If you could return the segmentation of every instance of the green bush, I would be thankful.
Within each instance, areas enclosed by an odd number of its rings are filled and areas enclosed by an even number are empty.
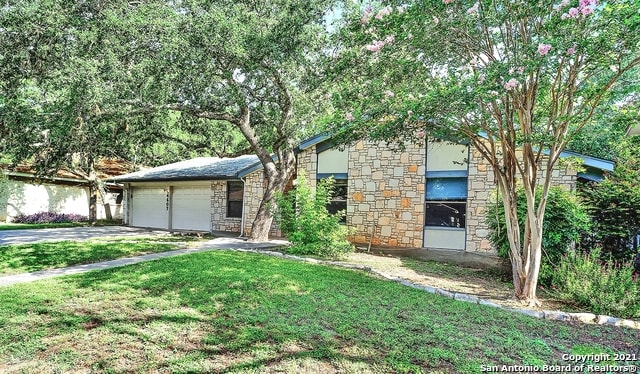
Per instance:
[[[543,253],[539,279],[540,285],[550,286],[552,282],[553,269],[559,262],[561,257],[568,252],[572,244],[580,238],[582,233],[588,230],[590,226],[589,216],[575,195],[559,187],[552,187],[549,192],[544,219],[542,245]],[[490,240],[502,258],[509,259],[510,248],[507,236],[503,203],[500,199],[487,213],[487,217],[490,230]],[[517,194],[519,226],[524,229],[526,215],[526,199],[523,189],[518,189]],[[537,200],[539,201],[540,194],[538,190]],[[525,230],[521,229],[521,236]]]
[[[282,231],[293,245],[289,249],[289,253],[308,255],[316,255],[324,257],[337,257],[345,253],[353,251],[353,246],[347,240],[348,232],[346,226],[339,222],[346,212],[340,212],[336,214],[330,214],[327,209],[332,195],[334,180],[331,178],[319,181],[315,192],[309,185],[304,175],[300,175],[295,188],[287,194],[277,197],[279,225]]]
[[[554,273],[553,278],[554,289],[560,298],[569,302],[573,302],[597,314],[603,314],[626,318],[640,318],[640,281],[634,275],[634,269],[631,263],[627,262],[623,263],[607,262],[600,261],[601,253],[600,248],[587,253],[572,252],[562,257]]]

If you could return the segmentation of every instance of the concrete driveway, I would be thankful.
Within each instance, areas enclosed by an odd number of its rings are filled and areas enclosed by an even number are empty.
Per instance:
[[[0,245],[5,245],[22,244],[46,241],[75,240],[86,240],[95,238],[112,237],[158,235],[170,235],[165,231],[160,231],[148,229],[127,227],[128,226],[105,226],[101,227],[84,227],[62,228],[40,229],[10,230],[6,230],[0,231]]]

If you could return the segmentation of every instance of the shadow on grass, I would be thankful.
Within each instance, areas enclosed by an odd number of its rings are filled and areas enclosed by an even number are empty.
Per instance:
[[[129,371],[138,365],[152,371],[160,367],[179,372],[228,372],[272,369],[292,362],[307,361],[333,371],[345,363],[351,371],[409,371],[478,372],[481,364],[544,364],[561,363],[560,353],[570,353],[573,344],[595,344],[623,352],[636,349],[638,335],[625,330],[606,327],[581,326],[578,332],[573,325],[543,321],[482,306],[458,302],[370,277],[362,273],[244,253],[216,251],[182,256],[68,277],[49,283],[51,289],[39,288],[37,284],[22,285],[0,293],[0,316],[14,315],[10,318],[1,318],[3,331],[16,327],[30,331],[32,335],[19,331],[0,337],[0,346],[5,345],[1,358],[19,341],[36,348],[41,338],[60,343],[55,337],[67,333],[78,339],[83,331],[102,332],[99,336],[89,336],[90,341],[127,341],[106,351],[138,358]],[[151,363],[147,359],[149,352],[171,352]],[[22,354],[48,359],[41,347]],[[118,360],[109,358],[102,365],[113,365]]]

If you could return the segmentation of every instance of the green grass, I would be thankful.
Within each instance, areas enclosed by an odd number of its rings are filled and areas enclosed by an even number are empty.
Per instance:
[[[34,229],[59,228],[77,227],[98,226],[107,226],[122,225],[122,221],[118,220],[99,220],[93,224],[86,222],[78,222],[56,223],[27,224],[25,223],[0,223],[0,231],[9,230]]]
[[[169,237],[151,237],[147,238],[128,238],[81,241],[66,241],[46,242],[16,245],[0,246],[0,275],[8,275],[89,263],[102,261],[142,254],[168,251],[178,248],[178,244],[166,243],[174,241],[187,241],[187,238]]]
[[[388,372],[479,373],[481,365],[524,364],[567,364],[561,360],[562,354],[580,352],[623,352],[639,354],[637,330],[546,321],[483,306],[460,302],[371,277],[364,273],[246,253],[217,251],[175,257],[119,268],[0,289],[0,372],[17,371],[26,373],[87,371],[104,372],[230,372],[253,373],[266,372]]]

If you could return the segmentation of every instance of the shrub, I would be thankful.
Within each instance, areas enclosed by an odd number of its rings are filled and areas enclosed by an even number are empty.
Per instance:
[[[340,212],[336,214],[329,214],[327,206],[331,199],[334,182],[332,178],[319,181],[315,193],[309,185],[304,175],[298,177],[298,185],[286,195],[281,195],[277,198],[279,223],[281,229],[293,245],[289,248],[289,252],[296,254],[315,255],[326,257],[335,257],[353,250],[353,246],[347,240],[347,228],[339,222],[346,212]]]
[[[617,263],[612,261],[606,262],[601,261],[601,252],[599,248],[587,253],[572,252],[562,257],[553,276],[554,289],[560,298],[587,308],[594,313],[610,315],[625,318],[640,318],[640,281],[634,275],[633,265],[629,262]]]
[[[84,222],[88,221],[88,217],[76,214],[70,214],[50,212],[38,212],[38,213],[26,215],[27,214],[20,214],[12,218],[13,223],[39,224],[44,223],[61,223],[80,222]]]
[[[552,187],[549,192],[543,227],[542,249],[543,253],[539,279],[541,285],[550,286],[552,281],[553,269],[559,262],[560,258],[567,253],[573,243],[578,240],[583,232],[589,229],[590,225],[589,217],[575,195],[559,187]],[[497,201],[495,209],[489,209],[487,216],[490,232],[489,239],[498,251],[500,257],[508,259],[510,248],[507,236],[503,203]],[[522,189],[517,190],[518,215],[520,227],[524,227],[526,216],[526,198]],[[521,230],[521,235],[524,235],[524,230]]]

